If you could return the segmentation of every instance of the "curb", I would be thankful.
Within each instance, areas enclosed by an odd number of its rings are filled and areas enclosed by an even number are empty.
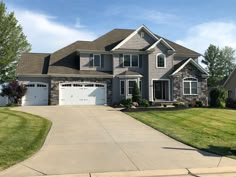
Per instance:
[[[230,167],[226,167],[208,168],[191,168],[181,169],[161,170],[157,170],[137,171],[132,171],[118,172],[114,172],[94,173],[75,174],[65,175],[60,175],[44,176],[47,177],[166,177],[164,176],[173,177],[178,177],[176,176],[183,177],[188,177],[193,176],[197,177],[204,176],[211,176],[213,177],[220,174],[220,176],[236,176],[236,169],[235,165]]]

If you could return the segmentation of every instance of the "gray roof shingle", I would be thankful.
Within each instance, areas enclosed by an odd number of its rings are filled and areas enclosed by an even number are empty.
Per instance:
[[[23,54],[18,64],[17,70],[17,74],[75,74],[79,73],[79,64],[77,58],[76,60],[76,55],[77,51],[81,50],[102,51],[109,51],[117,45],[128,36],[136,30],[126,29],[115,29],[92,41],[77,41],[51,54],[47,54],[31,53]],[[196,57],[202,55],[198,53],[182,46],[171,41],[167,39],[163,38],[176,50],[176,55],[191,57]],[[162,36],[155,35],[159,38]]]

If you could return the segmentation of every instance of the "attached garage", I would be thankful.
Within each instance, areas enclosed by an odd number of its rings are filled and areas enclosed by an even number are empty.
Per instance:
[[[22,106],[44,105],[48,105],[48,85],[47,83],[37,82],[27,82],[29,83],[25,84],[27,88],[27,91],[25,95],[22,99]]]
[[[106,104],[106,84],[102,83],[84,82],[66,82],[64,83],[60,83],[59,86],[59,105],[102,105]]]

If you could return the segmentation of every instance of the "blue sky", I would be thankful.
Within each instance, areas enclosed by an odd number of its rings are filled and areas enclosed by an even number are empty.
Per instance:
[[[40,0],[4,0],[7,6],[9,11],[15,11],[16,17],[23,27],[24,32],[27,36],[29,41],[32,45],[32,52],[52,52],[60,48],[77,40],[92,40],[109,31],[115,28],[122,28],[135,29],[144,24],[153,32],[171,40],[191,48],[199,52],[203,53],[207,46],[211,43],[222,47],[227,45],[236,48],[236,15],[235,11],[236,5],[236,0],[204,0],[167,0],[163,1],[155,0],[148,1],[126,0],[113,1],[109,0],[100,1],[90,0],[52,0],[48,1]]]

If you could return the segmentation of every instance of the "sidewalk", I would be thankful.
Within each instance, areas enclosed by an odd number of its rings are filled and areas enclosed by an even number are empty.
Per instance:
[[[95,173],[77,174],[72,175],[44,176],[47,177],[168,177],[196,177],[236,177],[236,166],[231,166],[233,167],[228,167],[208,168],[200,168],[184,169],[164,170],[160,170],[142,171],[138,171],[118,172]],[[42,176],[37,176],[40,177]]]

